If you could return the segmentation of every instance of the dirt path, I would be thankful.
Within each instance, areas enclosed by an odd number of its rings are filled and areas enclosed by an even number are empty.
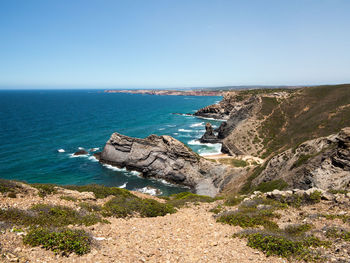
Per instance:
[[[94,245],[90,253],[80,257],[75,255],[67,257],[55,256],[53,252],[44,250],[38,247],[33,248],[22,245],[22,237],[15,233],[8,231],[0,235],[0,243],[3,251],[10,251],[17,256],[25,258],[30,262],[112,262],[241,262],[286,262],[285,260],[274,257],[267,258],[264,254],[246,246],[246,241],[231,237],[241,228],[217,223],[209,210],[218,204],[217,203],[194,205],[180,209],[177,213],[155,218],[135,218],[125,219],[109,218],[110,224],[99,224],[84,228],[94,236]]]

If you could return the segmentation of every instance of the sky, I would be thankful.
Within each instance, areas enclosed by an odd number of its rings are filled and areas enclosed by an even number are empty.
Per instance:
[[[350,83],[350,0],[344,0],[203,0],[45,0],[0,0],[0,87],[10,88],[15,87],[113,87],[117,88],[150,87],[197,87],[239,85],[309,85],[343,83]]]

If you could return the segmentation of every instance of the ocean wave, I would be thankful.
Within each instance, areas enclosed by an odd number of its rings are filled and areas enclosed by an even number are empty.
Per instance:
[[[97,151],[101,148],[97,147],[95,148],[91,148],[90,151],[93,152]]]
[[[78,147],[78,150],[84,150],[86,148],[82,147]]]
[[[101,164],[108,169],[115,171],[122,172],[127,172],[127,169],[125,168],[119,168],[115,166],[113,166],[109,164]]]
[[[207,147],[199,149],[198,152],[200,156],[207,156],[219,154],[223,153],[221,151],[222,145],[220,144],[211,144],[210,146],[206,145]]]
[[[74,155],[74,153],[70,154],[67,155],[71,158],[88,158],[89,156],[89,154],[86,154]]]
[[[193,130],[183,129],[178,129],[179,132],[193,132]]]
[[[66,152],[65,151],[64,149],[58,149],[57,152],[62,153]]]
[[[115,166],[113,166],[109,164],[101,164],[108,169],[119,172],[123,172],[125,175],[129,175],[140,176],[141,174],[140,172],[136,171],[131,171],[127,170],[124,166],[124,168],[120,168]]]
[[[137,176],[141,176],[141,173],[137,171],[127,171],[129,174]]]
[[[122,185],[117,187],[120,188],[126,188],[127,182]]]
[[[211,120],[225,122],[228,120],[222,119],[218,119],[206,117],[198,116],[194,116],[197,118],[202,119]]]
[[[94,162],[98,162],[98,161],[95,156],[89,156],[88,159]]]
[[[137,189],[134,190],[136,191],[147,194],[154,196],[161,195],[162,193],[159,189],[151,187],[146,186],[146,187],[141,188]]]
[[[176,127],[176,125],[165,125],[168,127]]]
[[[192,127],[197,127],[204,126],[204,122],[199,122],[201,123],[195,123],[189,126]]]
[[[175,134],[175,136],[180,134],[178,133],[173,133],[174,136]]]
[[[164,130],[165,130],[165,128],[160,128],[157,130],[161,130],[159,131]]]

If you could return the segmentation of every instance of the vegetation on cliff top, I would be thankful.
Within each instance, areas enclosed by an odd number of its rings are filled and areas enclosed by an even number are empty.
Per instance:
[[[350,126],[350,83],[343,85],[337,85],[310,87],[301,89],[294,93],[288,98],[278,103],[274,103],[268,98],[264,99],[263,104],[263,115],[271,114],[262,123],[258,130],[259,136],[263,139],[263,143],[265,150],[263,157],[267,157],[274,153],[291,148],[305,141],[339,132],[342,127]]]

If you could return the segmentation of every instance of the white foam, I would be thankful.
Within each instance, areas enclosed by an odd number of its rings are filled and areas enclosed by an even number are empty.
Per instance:
[[[173,133],[173,135],[179,135],[179,133]]]
[[[95,148],[91,148],[90,151],[93,152],[97,151],[101,148],[97,147]]]
[[[158,189],[150,187],[146,187],[148,186],[141,188],[140,189],[136,189],[136,191],[147,194],[154,196],[162,194],[162,192]]]
[[[117,188],[126,188],[127,182],[122,185]]]
[[[159,131],[164,130],[165,130],[165,128],[160,128],[157,130],[161,130]]]
[[[104,164],[102,165],[108,169],[112,169],[110,170],[126,173],[124,174],[129,175],[140,176],[141,174],[141,173],[137,171],[131,171],[127,170],[124,166],[124,168],[120,168],[115,166],[113,166],[109,164]],[[95,157],[96,161],[98,160]]]
[[[197,127],[204,126],[204,122],[199,122],[201,123],[195,123],[189,126],[192,127]]]
[[[62,153],[66,152],[65,151],[64,149],[58,149],[57,152]]]
[[[222,145],[220,144],[210,144],[212,145],[207,148],[203,148],[198,151],[201,153],[198,153],[202,156],[207,156],[219,154],[223,153],[221,151]]]
[[[95,156],[89,156],[88,159],[94,162],[98,162],[98,161]]]
[[[193,132],[193,130],[183,129],[178,129],[179,132]]]
[[[118,168],[118,167],[107,164],[103,164],[103,166],[114,171],[125,172],[127,172],[126,168]]]
[[[82,147],[78,147],[79,150],[84,150],[84,148]]]
[[[176,125],[165,125],[168,127],[176,127]]]
[[[194,116],[197,118],[209,120],[220,121],[225,122],[228,120],[222,119],[218,119],[206,117],[198,116]]]
[[[74,153],[70,154],[68,154],[70,158],[85,158],[89,157],[89,154],[86,154],[74,155]]]
[[[128,171],[128,173],[132,174],[130,175],[141,176],[141,173],[137,171]]]

